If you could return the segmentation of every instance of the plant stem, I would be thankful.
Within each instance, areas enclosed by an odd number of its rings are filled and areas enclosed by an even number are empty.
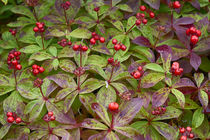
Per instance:
[[[43,48],[43,51],[45,49],[44,46],[44,37],[42,32],[41,31],[41,36]]]
[[[109,84],[112,78],[115,66],[112,66],[111,74],[109,79],[108,82]]]
[[[38,23],[40,21],[38,20],[36,12],[34,6],[33,9],[33,13],[35,18]]]
[[[44,96],[41,86],[39,88],[43,98],[45,101],[48,100],[47,97]]]
[[[114,115],[112,111],[112,119],[110,127],[108,130],[108,132],[111,132],[113,130],[114,122]]]
[[[77,78],[78,78],[78,85],[77,90],[80,90],[80,73]],[[82,51],[80,51],[80,67],[82,67]]]
[[[16,36],[15,35],[15,39],[18,46],[18,48],[20,48],[18,44],[19,44]]]
[[[17,81],[16,74],[16,70],[14,70],[15,83],[15,87],[17,87]]]
[[[135,25],[135,22],[125,34],[126,35],[130,32]]]
[[[64,15],[66,23],[68,30],[70,30],[69,22],[68,21],[66,11],[64,8]]]
[[[141,92],[141,79],[140,79],[138,84],[137,91],[137,92]]]

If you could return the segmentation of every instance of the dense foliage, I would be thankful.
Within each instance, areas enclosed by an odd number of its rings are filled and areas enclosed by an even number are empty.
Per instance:
[[[1,34],[0,45],[0,139],[5,140],[47,140],[127,140],[131,139],[138,140],[163,140],[210,139],[210,126],[209,122],[210,104],[210,26],[209,22],[210,16],[210,5],[208,0],[184,0],[180,1],[164,0],[47,0],[1,0],[0,5]]]

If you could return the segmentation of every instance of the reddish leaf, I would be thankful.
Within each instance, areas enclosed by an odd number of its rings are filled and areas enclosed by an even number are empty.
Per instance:
[[[151,48],[151,44],[149,40],[143,36],[138,36],[140,37],[135,38],[132,42],[140,46],[148,47]]]
[[[107,130],[109,128],[107,126],[100,122],[94,119],[88,119],[90,118],[86,119],[81,123],[81,127],[91,129],[103,130]]]
[[[196,88],[195,84],[188,78],[181,78],[180,80],[173,85],[173,88],[188,87],[192,87]]]
[[[168,98],[169,92],[170,94],[170,89],[168,88],[161,88],[161,89],[154,93],[152,97],[152,104],[155,108],[156,107],[163,105]]]
[[[193,7],[198,8],[196,9],[200,10],[200,4],[198,0],[191,0],[190,3],[191,3]]]
[[[160,0],[144,0],[145,4],[146,3],[151,7],[157,10],[159,9],[160,5]]]
[[[195,70],[197,71],[201,63],[201,59],[200,56],[199,56],[193,52],[192,52],[190,56],[190,63]]]

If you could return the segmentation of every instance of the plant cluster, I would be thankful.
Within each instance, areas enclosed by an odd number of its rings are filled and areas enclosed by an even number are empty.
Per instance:
[[[180,1],[170,0],[1,0],[0,5],[1,32],[0,39],[0,140],[7,140],[126,140],[187,140],[200,139],[205,140],[210,139],[210,127],[209,123],[210,115],[210,69],[209,65],[210,61],[210,13],[208,0],[184,0]]]

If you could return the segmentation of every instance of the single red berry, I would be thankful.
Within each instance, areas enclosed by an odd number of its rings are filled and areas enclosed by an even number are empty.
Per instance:
[[[117,111],[119,107],[118,103],[114,102],[113,102],[109,104],[109,110],[112,111]]]
[[[7,112],[7,117],[12,117],[13,115],[13,113],[11,112]]]
[[[124,51],[128,48],[124,45],[121,45],[121,50]]]
[[[152,115],[156,115],[155,111],[153,109],[152,114]]]
[[[9,58],[8,56],[7,61],[11,61],[10,56]]]
[[[22,69],[22,65],[18,64],[17,66],[16,64],[16,68],[17,70],[21,70]]]
[[[40,67],[39,70],[40,73],[42,73],[46,70],[42,67]]]
[[[190,133],[189,136],[189,138],[194,138],[194,134]]]
[[[11,64],[11,61],[7,61],[7,64]]]
[[[52,121],[54,121],[56,119],[55,116],[51,116],[50,119]]]
[[[37,69],[33,69],[33,73],[36,77],[37,74],[39,74],[39,70]]]
[[[39,26],[41,23],[40,22],[36,22],[36,26]]]
[[[17,55],[16,60],[20,60],[20,57],[18,56]]]
[[[110,57],[112,58],[108,58],[108,63],[111,64],[114,62],[114,58]]]
[[[141,20],[136,20],[135,24],[137,25],[135,26],[139,26],[141,24]]]
[[[16,52],[14,52],[14,56],[18,56],[18,53]]]
[[[145,11],[146,9],[147,8],[143,5],[139,7],[141,11]]]
[[[150,12],[149,15],[152,19],[153,18],[155,17],[155,14],[152,12]]]
[[[196,35],[192,35],[190,40],[193,45],[195,45],[198,41],[198,37]]]
[[[136,16],[137,19],[140,19],[141,17],[141,13],[137,13]]]
[[[115,44],[117,45],[114,45],[114,49],[117,51],[121,49],[121,46],[119,44]]]
[[[21,55],[21,52],[19,51],[17,51],[18,56]]]
[[[177,70],[175,69],[179,69],[179,63],[177,62],[173,62],[172,67],[172,69]]]
[[[9,32],[12,32],[14,30],[10,29],[9,28]]]
[[[96,40],[93,38],[91,38],[90,41],[91,44],[94,45],[96,44]]]
[[[194,27],[190,27],[190,29],[189,29],[191,34],[195,34],[196,32],[196,28]]]
[[[44,32],[45,30],[46,29],[42,28],[41,27],[40,32]]]
[[[34,27],[33,30],[34,32],[38,32],[39,30],[39,28],[38,27]]]
[[[200,30],[196,30],[196,34],[199,38],[201,35],[201,31]]]
[[[162,110],[165,114],[166,111],[166,108],[164,107],[163,106]]]
[[[112,42],[112,44],[116,45],[118,41],[116,40],[118,39],[113,39]]]
[[[185,128],[183,127],[179,129],[180,134],[181,133],[185,133]]]
[[[87,51],[88,49],[88,47],[86,46],[82,46],[81,50],[82,48],[82,51]]]
[[[14,37],[16,35],[16,31],[12,31],[11,33]]]
[[[76,51],[80,48],[80,46],[76,44],[73,46],[73,50]]]
[[[53,112],[48,112],[48,116],[53,116]]]
[[[95,7],[94,10],[96,12],[98,12],[100,9],[100,7]]]
[[[105,42],[105,38],[104,37],[100,37],[100,39],[99,39],[101,43],[104,43]]]
[[[68,45],[71,46],[72,44],[71,40],[70,42],[69,40]]]
[[[12,59],[15,57],[13,54],[9,54],[9,58]]]
[[[180,69],[175,69],[175,73],[174,71],[175,76],[180,76],[182,72],[181,71]]]
[[[8,117],[7,120],[8,123],[13,123],[14,122],[14,118],[12,117]]]
[[[94,38],[95,40],[99,40],[100,37],[97,35],[95,35]]]
[[[187,136],[181,136],[180,140],[187,140]]]
[[[15,120],[17,124],[21,123],[22,119],[18,117],[19,118],[15,118],[17,119]]]
[[[143,13],[141,13],[141,17],[144,18],[145,16],[145,14]]]
[[[33,66],[32,64],[32,69],[37,69],[38,67],[35,63]]]
[[[175,1],[173,4],[173,8],[176,9],[180,8],[181,7],[181,3],[180,5],[179,1]]]
[[[44,28],[43,24],[39,24],[36,26],[40,29]]]
[[[186,126],[186,130],[189,132],[193,131],[192,130],[192,128],[188,126],[187,128]]]
[[[67,1],[64,3],[68,6],[71,6],[71,3],[68,1]]]
[[[93,38],[96,34],[97,36],[96,32],[92,32],[92,36]]]
[[[138,69],[138,71],[142,71],[143,67],[142,69],[142,66],[139,66]]]
[[[190,30],[189,27],[186,31],[186,35],[190,35]]]
[[[143,24],[147,24],[147,19],[143,19],[142,22]]]
[[[135,79],[139,79],[141,77],[141,73],[139,71],[135,71],[133,75],[133,76]]]
[[[18,61],[16,59],[12,61],[12,64],[16,66],[18,63]]]

